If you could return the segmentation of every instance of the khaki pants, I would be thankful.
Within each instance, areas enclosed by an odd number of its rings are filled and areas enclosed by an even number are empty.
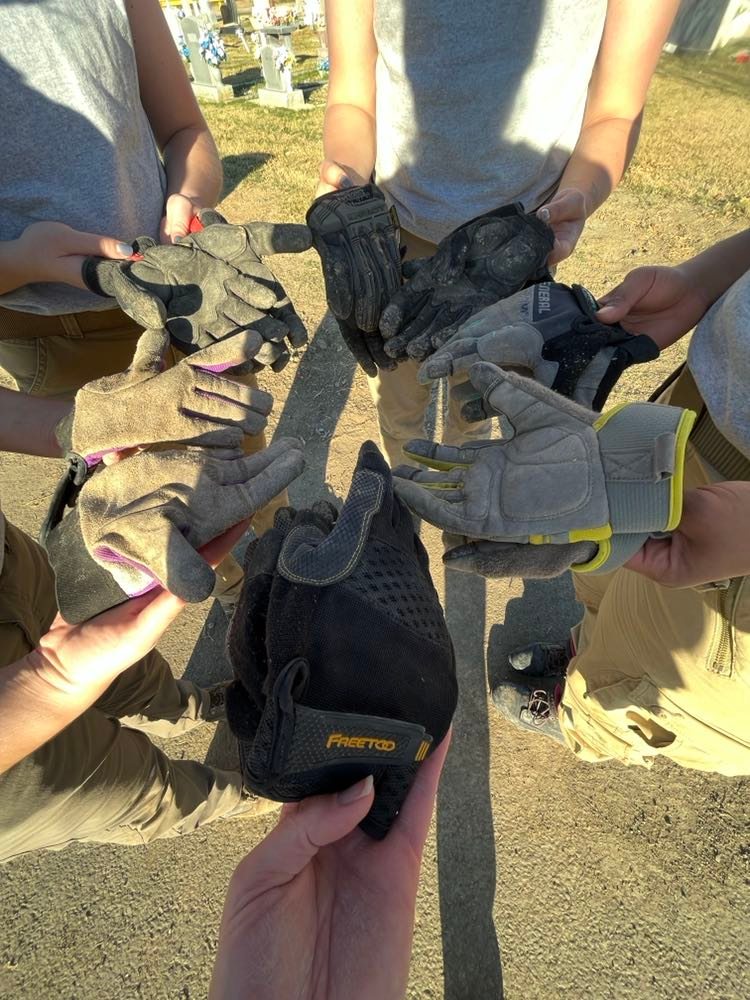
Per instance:
[[[394,467],[404,462],[403,446],[410,440],[425,437],[425,416],[430,400],[431,385],[421,385],[417,380],[418,363],[414,361],[402,362],[393,372],[379,371],[375,378],[368,378],[368,386],[377,409],[382,447],[390,465]],[[469,423],[462,418],[459,404],[454,403],[450,389],[453,384],[466,381],[465,377],[447,380],[448,404],[442,439],[444,444],[457,445],[469,440],[479,440],[491,437],[491,421]],[[401,236],[406,249],[405,260],[431,256],[437,247],[403,230]]]
[[[217,819],[242,812],[240,775],[184,760],[172,760],[154,746],[146,734],[167,737],[184,733],[200,723],[209,695],[188,681],[174,679],[167,663],[156,650],[124,672],[89,710],[41,748],[0,776],[0,862],[36,849],[59,849],[73,842],[136,844],[187,833]],[[33,649],[56,615],[53,576],[42,549],[24,533],[6,523],[5,553],[0,581],[0,670]]]
[[[576,592],[585,609],[584,618],[573,634],[577,655],[570,662],[558,717],[567,744],[580,759],[592,762],[614,759],[623,763],[649,766],[659,754],[685,767],[730,775],[750,775],[750,584],[747,577],[733,580],[728,588],[674,589],[663,587],[632,571],[621,569],[603,576],[574,575]],[[685,473],[685,489],[707,484],[717,477],[689,444]]]
[[[0,365],[13,379],[18,390],[31,395],[70,400],[84,384],[98,378],[123,371],[130,365],[142,328],[119,309],[41,318],[0,308]],[[217,584],[213,595],[219,597],[232,597],[240,587],[243,571],[231,554],[217,568]],[[285,490],[253,517],[252,527],[259,537],[272,526],[276,511],[289,503]],[[265,434],[246,436],[244,448],[247,454],[254,454],[266,446]],[[23,334],[44,323],[44,336],[32,337],[28,334],[4,339],[7,331]],[[170,347],[167,358],[167,366],[173,365],[185,355]],[[255,376],[251,374],[236,378],[253,387],[257,386]],[[57,333],[47,332],[59,328]]]

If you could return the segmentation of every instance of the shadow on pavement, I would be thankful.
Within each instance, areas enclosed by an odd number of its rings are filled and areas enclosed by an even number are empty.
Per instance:
[[[436,816],[438,870],[442,934],[445,1000],[501,1000],[503,993],[501,956],[493,921],[496,863],[493,821],[489,787],[489,745],[484,645],[486,586],[483,578],[448,570],[445,575],[445,614],[455,647],[460,696],[453,729],[453,738],[439,790]]]

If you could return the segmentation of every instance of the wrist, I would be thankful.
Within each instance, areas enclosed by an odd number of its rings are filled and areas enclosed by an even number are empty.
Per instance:
[[[0,242],[0,295],[9,292],[35,281],[43,280],[43,276],[35,272],[26,259],[23,252],[23,248],[20,238]]]

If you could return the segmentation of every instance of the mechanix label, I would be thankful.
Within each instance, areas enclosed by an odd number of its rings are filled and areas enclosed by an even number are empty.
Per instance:
[[[397,745],[395,741],[374,736],[355,736],[337,732],[329,735],[326,745],[326,749],[337,748],[343,748],[374,751],[388,753],[395,751]]]

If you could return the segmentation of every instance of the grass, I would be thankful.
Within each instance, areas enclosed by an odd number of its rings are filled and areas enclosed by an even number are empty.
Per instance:
[[[750,64],[736,64],[726,49],[709,56],[663,55],[650,90],[640,144],[622,187],[663,204],[677,202],[692,204],[731,221],[750,218],[750,166],[747,152],[750,147]],[[241,209],[248,182],[253,185],[253,204],[256,211],[267,206],[277,218],[298,219],[304,215],[314,189],[321,152],[322,117],[327,89],[324,85],[311,93],[311,109],[303,112],[261,108],[250,100],[260,72],[252,50],[249,56],[236,38],[225,38],[229,58],[223,67],[224,76],[249,87],[248,95],[224,105],[205,104],[203,109],[225,159],[227,210],[231,215],[233,203]],[[293,44],[298,60],[294,68],[295,82],[322,83],[325,77],[317,68],[318,40],[310,29],[295,31]]]

